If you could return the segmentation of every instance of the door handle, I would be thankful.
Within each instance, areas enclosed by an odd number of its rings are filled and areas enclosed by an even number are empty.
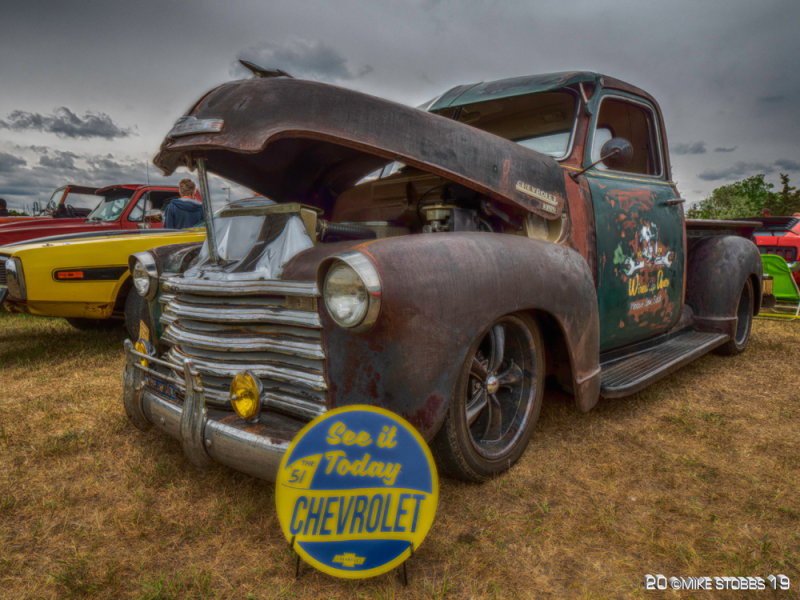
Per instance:
[[[674,199],[668,200],[664,202],[664,205],[669,206],[673,206],[685,203],[685,199],[679,198]]]

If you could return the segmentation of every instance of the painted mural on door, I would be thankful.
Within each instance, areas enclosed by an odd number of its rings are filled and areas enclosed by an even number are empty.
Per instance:
[[[598,297],[601,322],[601,349],[607,350],[638,341],[669,329],[678,319],[682,300],[683,268],[683,230],[680,210],[666,203],[676,196],[670,186],[659,184],[643,189],[641,181],[633,185],[623,179],[589,175],[597,228],[597,269]]]

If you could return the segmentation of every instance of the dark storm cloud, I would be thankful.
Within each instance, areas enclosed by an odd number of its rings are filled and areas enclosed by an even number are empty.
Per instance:
[[[19,146],[20,153],[34,154],[29,167],[27,161],[9,154],[0,152],[0,196],[8,198],[10,207],[20,209],[30,209],[33,201],[46,202],[55,189],[67,183],[72,183],[99,187],[117,183],[144,183],[146,176],[144,162],[129,158],[121,158],[113,159],[106,155],[100,156],[48,149],[38,146]]]
[[[296,77],[331,82],[352,80],[370,73],[373,69],[368,64],[355,68],[334,48],[322,42],[296,39],[280,44],[267,42],[240,52],[238,58],[245,59],[265,68],[279,68]],[[251,74],[237,63],[233,68],[234,76],[245,77]]]
[[[0,173],[12,172],[22,166],[26,165],[26,161],[23,159],[7,153],[0,152]]]
[[[121,160],[110,154],[102,156],[92,156],[84,158],[88,168],[93,175],[96,181],[103,181],[102,185],[108,185],[112,183],[120,183],[139,182],[142,178],[142,173],[144,165],[140,162],[134,162],[130,160]]]
[[[800,162],[792,160],[786,159],[780,159],[775,161],[775,165],[782,171],[800,171]]]
[[[719,153],[730,153],[735,151],[738,147],[739,146],[734,146],[732,147],[716,147],[714,151],[714,152]]]
[[[68,137],[58,149],[93,153],[124,152],[152,155],[165,131],[202,92],[232,76],[249,77],[251,73],[233,64],[236,56],[303,76],[349,87],[415,105],[454,85],[538,72],[588,69],[619,77],[652,92],[662,106],[669,139],[682,140],[687,149],[704,139],[706,153],[681,155],[673,148],[679,187],[709,193],[721,170],[737,171],[732,159],[774,166],[776,158],[794,158],[800,131],[798,114],[800,35],[796,34],[800,4],[795,0],[727,0],[724,4],[681,0],[658,2],[575,0],[571,2],[491,2],[487,0],[413,0],[401,3],[378,0],[275,2],[236,0],[232,3],[180,0],[118,3],[90,0],[80,12],[69,3],[50,1],[27,3],[5,2],[0,30],[6,60],[2,69],[3,93],[0,97],[0,121],[16,109],[44,127],[43,119],[56,117],[53,106],[68,106],[80,116],[86,107],[105,113],[116,128],[135,122],[139,129],[115,149],[98,136],[89,140],[101,142],[88,150],[82,139]],[[76,180],[91,176],[84,160],[74,159]],[[0,137],[8,137],[8,145],[36,130],[24,129],[16,138],[0,124]],[[120,36],[121,23],[135,27],[136,35]],[[75,44],[75,31],[93,31]],[[24,155],[32,169],[41,156]],[[131,116],[120,122],[122,106]],[[16,154],[7,144],[0,150]],[[44,162],[58,160],[52,152]]]
[[[5,120],[0,120],[0,127],[16,131],[34,130],[55,134],[62,137],[75,138],[98,138],[111,139],[130,136],[131,129],[123,128],[115,124],[109,115],[102,113],[98,113],[87,111],[82,118],[66,107],[56,108],[53,115],[47,115],[19,110],[12,111]]]
[[[39,159],[39,164],[43,167],[55,169],[75,169],[75,159],[80,157],[76,154],[71,152],[59,151],[55,151],[52,155],[48,153],[43,154]]]
[[[775,171],[775,166],[760,163],[740,161],[724,169],[714,170],[707,170],[699,174],[698,177],[705,181],[729,180],[738,179],[759,173],[769,174]]]
[[[705,142],[700,141],[689,144],[679,144],[671,148],[672,153],[680,155],[691,155],[706,154],[706,146]]]

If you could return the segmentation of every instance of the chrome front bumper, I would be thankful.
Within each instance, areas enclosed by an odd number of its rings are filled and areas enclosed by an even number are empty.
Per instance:
[[[275,481],[280,461],[295,434],[306,424],[302,421],[274,413],[263,414],[258,423],[247,423],[232,412],[207,408],[201,378],[190,359],[184,362],[183,380],[179,383],[185,386],[184,400],[170,399],[168,389],[176,390],[178,382],[167,374],[170,363],[135,351],[131,340],[124,340],[126,363],[123,375],[123,401],[128,418],[140,429],[146,429],[153,425],[181,442],[186,456],[197,467],[204,468],[216,462],[265,480]],[[141,358],[148,361],[148,368],[140,364]],[[165,372],[158,371],[154,367],[164,367]],[[159,385],[163,388],[161,393],[155,390]]]

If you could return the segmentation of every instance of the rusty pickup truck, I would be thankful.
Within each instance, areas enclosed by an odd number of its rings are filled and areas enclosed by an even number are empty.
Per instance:
[[[282,76],[230,82],[205,94],[168,134],[153,162],[168,175],[181,165],[197,171],[206,208],[207,237],[202,246],[157,249],[133,255],[129,261],[136,289],[149,303],[140,316],[139,339],[126,341],[123,402],[130,420],[139,428],[154,426],[181,441],[189,460],[200,467],[216,462],[273,481],[280,460],[296,433],[314,417],[342,405],[373,404],[403,415],[431,443],[440,468],[452,476],[479,482],[507,470],[524,452],[549,389],[567,391],[579,411],[589,411],[601,399],[630,395],[712,350],[730,355],[744,350],[761,300],[761,262],[750,236],[754,225],[735,221],[687,222],[671,173],[664,122],[656,99],[634,86],[593,72],[568,72],[457,86],[419,110],[330,85]],[[211,219],[207,174],[212,173],[256,191],[258,196],[229,204]]]

